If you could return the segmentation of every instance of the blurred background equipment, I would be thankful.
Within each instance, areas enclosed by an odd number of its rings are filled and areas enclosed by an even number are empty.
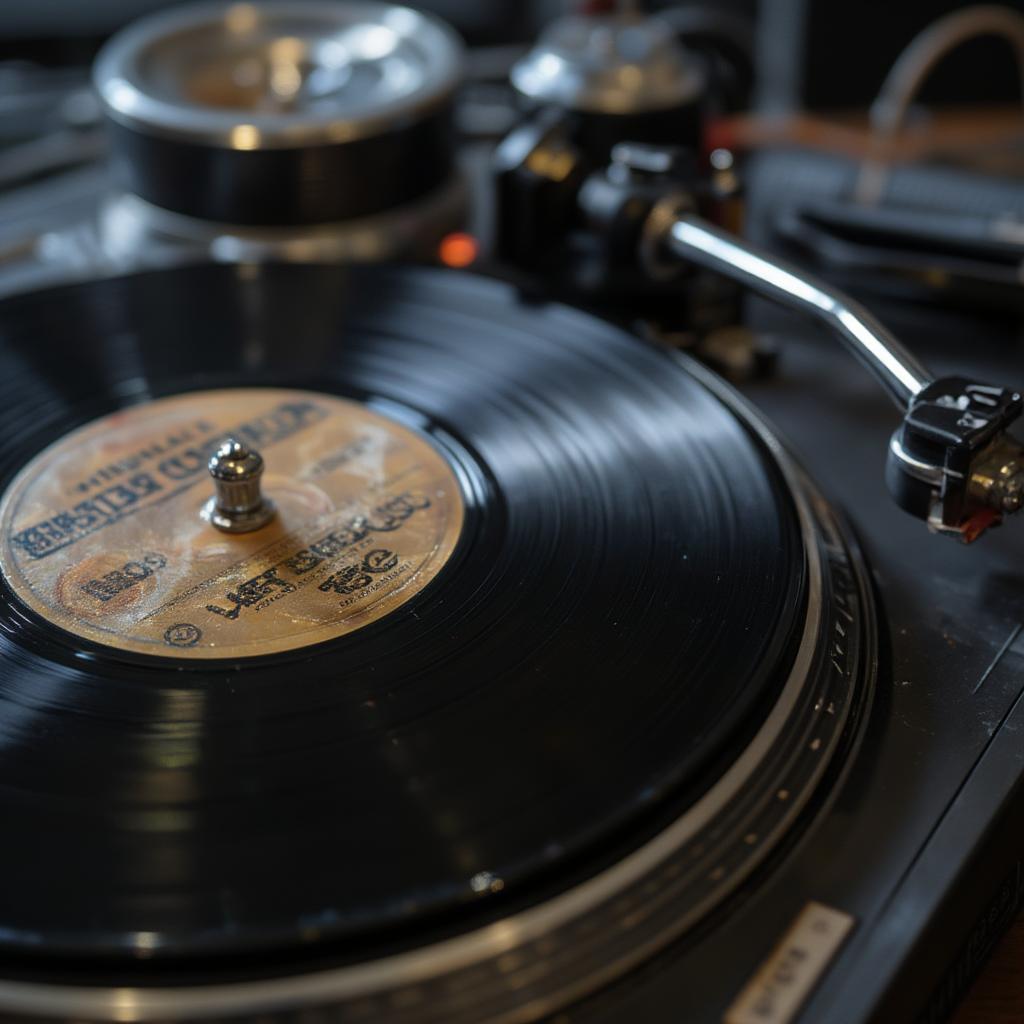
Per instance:
[[[1019,7],[932,2],[837,4],[817,0],[651,3],[642,16],[631,4],[436,0],[417,6],[424,31],[406,33],[392,53],[370,54],[388,31],[382,5],[313,4],[280,0],[253,22],[253,5],[237,4],[230,26],[196,5],[123,0],[85,5],[9,5],[0,15],[0,292],[71,276],[171,262],[190,252],[235,260],[269,252],[284,258],[430,258],[446,234],[468,228],[503,264],[522,267],[568,297],[628,312],[638,300],[661,336],[692,343],[694,315],[707,335],[736,317],[735,293],[698,273],[688,274],[674,319],[658,285],[632,277],[609,233],[592,231],[569,197],[592,178],[587,194],[598,206],[611,195],[602,173],[663,189],[669,178],[709,212],[737,228],[742,195],[747,235],[863,294],[1018,309],[1024,216],[1019,54],[1023,14]],[[635,165],[637,149],[610,154],[614,142],[683,146],[661,169]],[[347,123],[346,140],[315,139],[317,120]],[[266,119],[306,134],[303,145],[284,145]],[[498,151],[497,206],[488,191],[490,148],[503,139]],[[107,38],[121,30],[95,68],[103,106],[90,86],[91,65]],[[112,121],[114,152],[108,155],[104,119]],[[443,23],[451,24],[469,46],[464,51]],[[356,123],[375,124],[372,144]],[[336,32],[348,33],[340,48],[328,40]],[[145,110],[121,109],[143,98]]]
[[[450,101],[461,71],[459,43],[445,25],[409,11],[383,6],[368,9],[295,4],[192,8],[147,19],[110,40],[97,59],[93,80],[110,123],[117,172],[128,190],[162,208],[205,219],[238,224],[301,225],[370,216],[419,197],[443,184],[451,172],[452,154],[447,126]]]
[[[747,171],[749,235],[861,292],[984,309],[1022,309],[1020,265],[1024,259],[1024,194],[1019,185],[1024,169],[1024,10],[1002,5],[900,4],[872,13],[872,6],[830,5],[828,18],[821,4],[768,0],[760,27],[757,112],[726,130],[731,144],[755,153]]]
[[[0,183],[8,186],[9,210],[0,247],[9,262],[6,287],[106,269],[159,265],[199,256],[233,260],[257,258],[373,260],[432,256],[442,238],[465,222],[468,204],[453,137],[453,99],[463,73],[463,47],[455,32],[434,16],[382,3],[338,4],[315,2],[171,6],[116,32],[94,59],[91,91],[83,68],[10,62],[10,146],[0,154]],[[25,50],[52,53],[39,41],[25,40]]]

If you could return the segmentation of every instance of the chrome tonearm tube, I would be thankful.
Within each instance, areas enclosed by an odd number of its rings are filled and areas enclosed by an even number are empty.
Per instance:
[[[759,253],[755,248],[698,217],[682,214],[670,224],[666,240],[669,250],[679,257],[731,278],[768,298],[799,311],[814,315],[839,334],[853,353],[879,380],[902,411],[932,382],[932,376],[908,350],[863,306],[835,289],[770,256]]]
[[[652,211],[648,225],[660,241],[656,250],[646,247],[648,258],[657,250],[659,259],[675,258],[713,270],[780,304],[814,316],[836,332],[854,356],[873,373],[894,400],[905,418],[891,438],[886,467],[886,481],[897,504],[936,530],[970,542],[1024,504],[1024,447],[1005,430],[1022,412],[1021,393],[959,377],[936,378],[863,306],[834,288],[686,211],[666,217],[664,207]]]

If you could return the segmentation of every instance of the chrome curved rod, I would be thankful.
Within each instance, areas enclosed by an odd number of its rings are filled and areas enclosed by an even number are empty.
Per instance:
[[[932,376],[910,352],[864,307],[844,294],[787,263],[767,254],[696,216],[681,213],[668,225],[664,242],[675,256],[717,272],[785,306],[814,315],[839,334],[850,350],[877,378],[904,413],[913,398],[933,380]]]

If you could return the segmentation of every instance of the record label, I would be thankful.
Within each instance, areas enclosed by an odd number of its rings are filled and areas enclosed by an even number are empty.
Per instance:
[[[80,636],[126,651],[186,658],[243,657],[285,651],[335,638],[381,618],[421,591],[444,566],[457,544],[465,514],[459,484],[449,463],[428,440],[407,427],[357,402],[314,392],[265,388],[197,392],[161,399],[102,418],[67,435],[29,462],[0,499],[0,567],[18,597],[53,624]],[[226,535],[199,515],[214,489],[206,464],[214,447],[230,435],[259,450],[266,463],[261,487],[278,509],[274,520],[255,532]]]

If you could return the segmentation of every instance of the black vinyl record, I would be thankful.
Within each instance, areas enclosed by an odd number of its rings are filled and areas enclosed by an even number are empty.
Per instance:
[[[0,309],[0,491],[42,449],[81,425],[115,410],[188,390],[250,386],[295,387],[357,399],[411,426],[457,468],[467,512],[455,554],[425,589],[381,619],[334,640],[257,659],[179,660],[125,652],[66,633],[24,605],[4,582],[0,601],[0,944],[13,954],[136,957],[143,934],[148,961],[356,941],[363,956],[378,942],[413,942],[432,930],[457,928],[579,876],[700,794],[756,722],[787,671],[804,604],[804,556],[794,510],[772,460],[746,427],[675,358],[577,311],[521,304],[505,285],[443,271],[281,267],[195,267],[77,285],[9,300]]]

